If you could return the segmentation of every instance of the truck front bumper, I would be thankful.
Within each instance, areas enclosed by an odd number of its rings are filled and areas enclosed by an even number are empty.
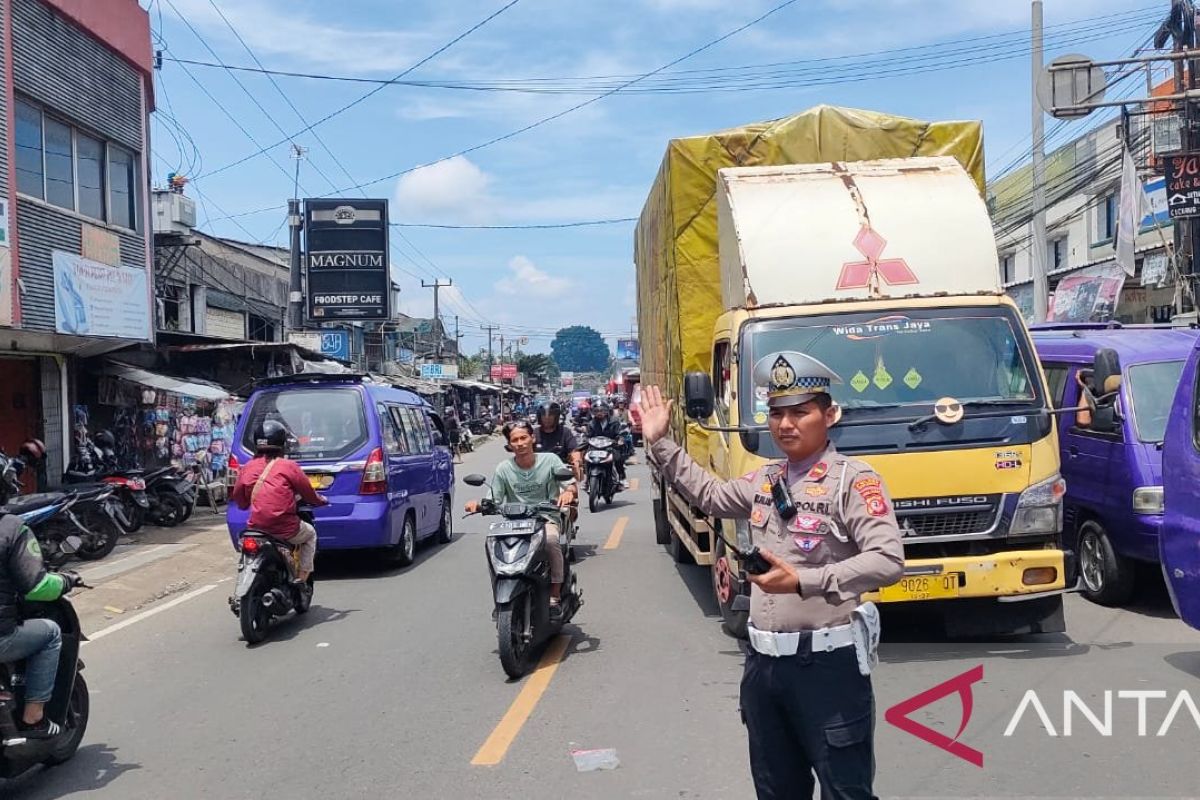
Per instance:
[[[863,596],[863,600],[883,603],[966,598],[1001,598],[1058,593],[1068,586],[1068,569],[1074,561],[1070,554],[1060,549],[1038,549],[1007,551],[989,555],[910,560],[905,562],[905,576],[897,584]]]

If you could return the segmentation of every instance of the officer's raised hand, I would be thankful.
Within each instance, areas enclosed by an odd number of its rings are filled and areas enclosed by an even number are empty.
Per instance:
[[[657,385],[647,385],[642,391],[639,405],[642,421],[642,433],[647,445],[651,445],[665,437],[669,430],[670,412],[673,401],[664,399],[660,389]]]
[[[799,576],[795,568],[790,566],[778,556],[766,549],[761,549],[760,553],[771,565],[771,569],[764,573],[756,575],[752,574],[747,575],[748,579],[763,591],[772,594],[793,594],[797,592],[799,587]]]

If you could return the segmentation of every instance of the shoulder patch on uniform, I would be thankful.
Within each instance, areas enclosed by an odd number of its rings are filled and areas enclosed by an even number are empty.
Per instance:
[[[852,484],[854,489],[861,493],[871,489],[880,490],[882,486],[882,481],[877,477],[872,475],[859,478]]]
[[[886,516],[889,512],[889,507],[882,495],[874,494],[868,497],[864,495],[864,499],[868,514],[874,517],[881,517]]]
[[[811,480],[819,480],[823,478],[828,474],[829,468],[827,462],[821,461],[814,465],[810,470],[806,476],[806,479]]]
[[[39,542],[34,536],[30,536],[27,542],[26,549],[29,554],[34,557],[40,558],[42,557],[42,553]]]

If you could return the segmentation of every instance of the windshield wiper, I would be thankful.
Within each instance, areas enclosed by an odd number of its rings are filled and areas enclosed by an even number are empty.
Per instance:
[[[1034,399],[1017,399],[993,399],[968,401],[961,403],[963,409],[985,407],[1006,406],[1031,403]],[[915,419],[907,427],[911,431],[923,426],[929,422],[939,419],[936,414],[928,414]],[[977,419],[992,416],[1004,416],[1004,414],[988,414],[969,417],[964,415],[959,421],[970,418]]]

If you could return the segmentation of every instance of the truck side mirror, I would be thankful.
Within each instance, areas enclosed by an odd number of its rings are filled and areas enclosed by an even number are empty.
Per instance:
[[[690,372],[685,375],[684,380],[685,412],[688,417],[697,421],[706,421],[714,414],[714,392],[710,376],[704,372]]]

